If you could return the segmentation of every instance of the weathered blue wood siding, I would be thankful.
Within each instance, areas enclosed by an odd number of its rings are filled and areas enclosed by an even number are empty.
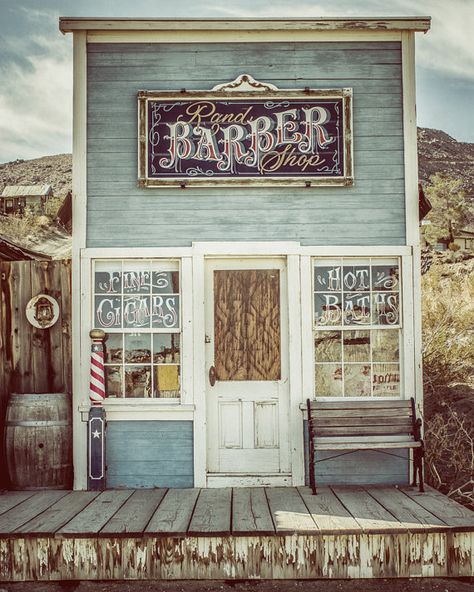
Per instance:
[[[341,451],[316,451],[315,476],[317,485],[360,485],[364,484],[389,485],[407,485],[409,481],[409,456],[408,449],[378,450],[360,450],[341,455]],[[304,420],[304,429],[305,471],[305,482],[309,486],[309,449],[307,420]]]
[[[307,245],[374,245],[400,245],[405,243],[403,139],[401,91],[401,50],[398,42],[344,43],[191,44],[88,44],[88,192],[87,247],[188,246],[193,241],[251,240],[295,240]],[[177,188],[137,189],[137,90],[210,89],[215,85],[232,79],[245,72],[257,79],[291,89],[353,87],[354,96],[354,151],[355,183],[353,187],[313,188]]]
[[[194,482],[193,469],[193,421],[109,421],[107,427],[106,440],[107,488],[143,488],[166,487],[193,487]]]

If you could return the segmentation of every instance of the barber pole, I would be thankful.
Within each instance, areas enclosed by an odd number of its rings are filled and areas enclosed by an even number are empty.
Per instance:
[[[90,382],[89,396],[92,405],[101,405],[105,397],[105,386],[104,363],[104,346],[105,334],[103,330],[97,329],[90,330],[90,336],[92,341],[91,348]]]
[[[105,411],[102,405],[105,395],[104,350],[104,344],[106,336],[103,330],[97,329],[92,329],[89,334],[92,341],[91,348],[90,382],[89,395],[91,406],[89,411],[88,426],[88,490],[101,490],[105,489],[106,482],[105,447],[105,430],[106,424]]]

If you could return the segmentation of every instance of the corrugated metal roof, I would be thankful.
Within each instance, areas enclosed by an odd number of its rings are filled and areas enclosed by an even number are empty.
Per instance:
[[[41,196],[48,195],[52,190],[51,185],[39,185],[23,186],[11,185],[5,187],[1,197],[13,197],[36,196]]]

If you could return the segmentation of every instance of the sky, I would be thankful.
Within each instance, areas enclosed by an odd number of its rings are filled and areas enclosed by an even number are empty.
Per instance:
[[[29,159],[51,154],[72,152],[72,34],[64,36],[58,30],[58,16],[125,17],[207,17],[228,18],[251,17],[309,17],[418,16],[432,16],[432,29],[426,34],[416,33],[417,117],[419,126],[441,129],[459,141],[474,142],[474,0],[340,0],[189,0],[38,0],[0,0],[0,163],[20,159]]]

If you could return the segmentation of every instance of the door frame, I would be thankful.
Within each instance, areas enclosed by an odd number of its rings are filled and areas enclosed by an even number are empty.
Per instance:
[[[212,388],[206,380],[207,421],[214,424],[207,426],[207,462],[208,482],[212,481],[225,483],[248,472],[247,482],[251,482],[253,476],[255,484],[259,483],[259,477],[273,475],[278,482],[277,477],[288,476],[291,472],[289,421],[289,337],[287,295],[288,291],[287,278],[287,262],[285,257],[259,257],[206,258],[205,275],[206,298],[205,303],[206,338],[206,369],[215,364],[214,352],[215,340],[215,287],[214,283],[215,271],[278,270],[280,305],[280,378],[267,381],[273,384],[268,385],[266,381],[249,381],[256,384],[251,385],[257,400],[273,399],[278,392],[278,459],[279,471],[255,470],[255,473],[248,468],[235,473],[221,469],[217,471],[220,455],[218,443],[220,439],[219,424],[219,401],[234,402],[241,396],[230,392],[245,389],[250,386],[246,380],[243,388],[241,381],[227,380],[222,383],[218,380]],[[276,453],[268,450],[259,454],[258,449],[253,449],[256,456],[272,456]],[[261,399],[262,391],[267,393],[265,399]],[[241,453],[245,456],[245,447]],[[273,390],[273,396],[269,395]],[[211,465],[215,465],[214,470]]]
[[[281,480],[286,485],[304,485],[304,440],[302,426],[301,404],[304,399],[302,391],[302,357],[301,338],[302,334],[301,297],[300,244],[296,242],[278,242],[270,243],[254,242],[234,243],[193,243],[193,293],[194,379],[194,400],[195,404],[194,427],[194,471],[196,487],[217,486],[225,486],[219,478],[207,477],[207,374],[205,348],[205,302],[206,294],[205,275],[206,261],[210,259],[243,258],[261,259],[278,257],[286,260],[288,323],[288,369],[289,391],[289,453],[291,476]],[[238,484],[229,477],[227,485]]]

